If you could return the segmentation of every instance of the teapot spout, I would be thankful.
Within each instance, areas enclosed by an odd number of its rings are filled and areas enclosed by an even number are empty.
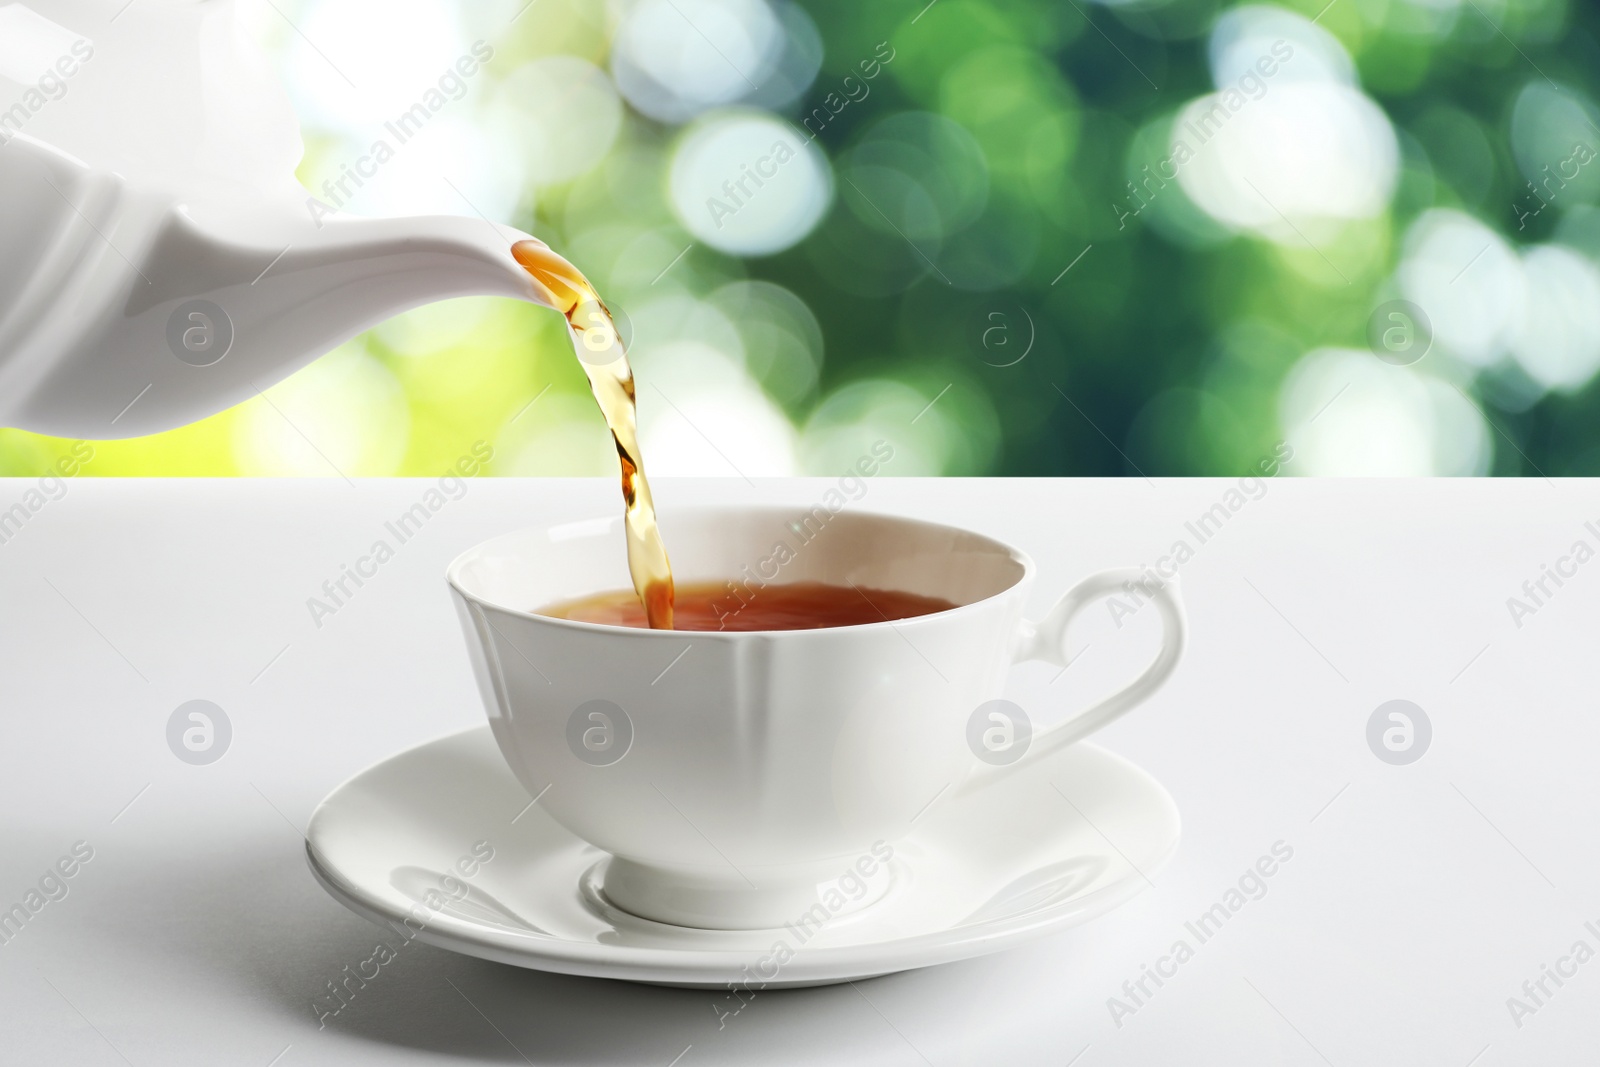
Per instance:
[[[145,433],[194,420],[247,399],[371,327],[416,306],[464,296],[502,296],[556,308],[556,298],[512,257],[512,244],[533,239],[518,230],[467,217],[364,218],[337,216],[288,228],[280,217],[252,241],[220,240],[185,218],[152,253],[146,272],[152,284],[136,286],[126,314],[155,311],[166,358],[153,390],[122,421],[140,413],[125,432]],[[232,338],[227,351],[216,357],[219,341],[204,318],[183,310],[198,302],[214,304]],[[200,350],[190,357],[191,337]]]
[[[338,215],[301,232],[296,241],[284,237],[280,253],[250,284],[271,314],[303,320],[309,330],[339,335],[330,348],[401,312],[423,304],[464,296],[497,295],[557,307],[555,297],[512,257],[512,245],[533,238],[513,228],[474,218],[447,216],[369,219]]]
[[[4,424],[65,436],[103,438],[139,436],[190,423],[249,399],[354,336],[403,311],[434,301],[492,294],[557,308],[556,298],[513,258],[511,248],[529,235],[479,218],[445,217],[370,219],[340,216],[314,221],[303,213],[263,212],[256,218],[219,220],[202,210],[141,211],[124,201],[115,258],[99,248],[103,272],[93,285],[67,286],[80,313],[50,318],[94,325],[71,340],[34,330],[35,353],[0,359],[0,381],[13,381],[0,415]],[[108,226],[78,228],[88,249]]]

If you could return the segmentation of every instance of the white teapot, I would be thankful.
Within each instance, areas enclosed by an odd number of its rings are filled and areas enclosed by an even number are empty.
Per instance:
[[[364,219],[340,215],[313,201],[293,175],[303,147],[287,94],[235,20],[234,0],[0,0],[0,424],[65,436],[100,438],[139,436],[195,421],[243,401],[376,323],[419,304],[465,295],[502,295],[554,306],[554,299],[514,261],[510,246],[528,235],[475,218]]]

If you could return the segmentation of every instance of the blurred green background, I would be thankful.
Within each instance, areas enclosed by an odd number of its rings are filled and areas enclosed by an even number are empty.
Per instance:
[[[1287,453],[1289,474],[1600,474],[1600,166],[1598,5],[1577,0],[1341,0],[1238,6],[1207,0],[1095,3],[1084,0],[804,0],[510,0],[281,0],[240,9],[288,83],[303,122],[307,194],[356,214],[480,214],[536,233],[586,271],[622,318],[636,364],[645,455],[653,475],[838,474],[880,438],[894,443],[893,475],[1235,475]],[[96,446],[90,475],[438,475],[481,440],[494,446],[493,475],[612,474],[616,461],[557,314],[487,298],[431,305],[385,323],[253,401],[187,429]],[[418,103],[427,123],[359,186],[336,184]],[[0,430],[0,472],[39,474],[64,443]],[[493,55],[468,78],[449,73],[480,41]]]

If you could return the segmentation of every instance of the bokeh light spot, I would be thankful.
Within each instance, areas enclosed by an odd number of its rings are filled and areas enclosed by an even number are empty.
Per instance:
[[[793,126],[773,116],[751,111],[733,111],[709,116],[690,128],[676,146],[669,177],[672,206],[682,226],[701,241],[717,250],[742,255],[770,255],[794,245],[812,230],[822,218],[832,197],[832,173],[821,151]]]

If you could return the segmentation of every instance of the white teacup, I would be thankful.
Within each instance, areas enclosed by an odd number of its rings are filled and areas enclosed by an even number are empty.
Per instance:
[[[819,509],[706,509],[668,515],[663,524],[679,583],[735,580],[748,597],[763,584],[808,580],[937,596],[960,607],[893,622],[809,630],[750,632],[650,631],[539,616],[535,608],[629,585],[620,517],[509,533],[463,553],[447,570],[498,746],[521,782],[556,821],[607,853],[600,890],[613,906],[654,921],[709,929],[774,929],[803,915],[854,866],[866,874],[885,854],[934,798],[995,779],[1077,741],[1140,703],[1172,673],[1184,641],[1183,615],[1173,584],[1143,590],[1158,607],[1165,635],[1158,655],[1131,684],[1068,721],[1032,735],[1018,760],[980,759],[968,736],[986,724],[978,708],[1000,696],[1011,664],[1035,658],[1065,665],[1064,629],[1086,605],[1142,579],[1140,570],[1108,571],[1083,580],[1038,623],[1021,618],[1035,564],[1017,548],[957,528],[899,518]]]

